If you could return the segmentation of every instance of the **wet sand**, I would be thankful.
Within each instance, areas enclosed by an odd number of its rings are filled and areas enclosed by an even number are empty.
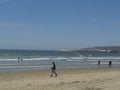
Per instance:
[[[120,90],[120,68],[92,68],[88,69],[73,69],[57,70],[58,76],[59,77],[50,77],[50,72],[49,70],[39,71],[34,71],[18,72],[14,72],[0,73],[0,90]]]

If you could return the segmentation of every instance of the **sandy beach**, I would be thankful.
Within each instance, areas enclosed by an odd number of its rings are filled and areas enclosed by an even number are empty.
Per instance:
[[[90,69],[73,69],[57,70],[58,76],[59,77],[50,77],[50,71],[48,70],[40,71],[36,71],[18,72],[14,72],[0,73],[0,90],[119,90],[120,88],[120,68],[92,68]]]

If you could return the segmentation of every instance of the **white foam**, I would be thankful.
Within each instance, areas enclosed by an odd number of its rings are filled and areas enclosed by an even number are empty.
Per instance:
[[[23,61],[31,61],[38,60],[42,61],[43,59],[43,61],[48,60],[61,60],[74,61],[80,61],[85,60],[90,61],[103,60],[120,60],[120,57],[42,57],[40,58],[23,58]],[[16,59],[0,59],[0,61],[18,61],[17,57]]]

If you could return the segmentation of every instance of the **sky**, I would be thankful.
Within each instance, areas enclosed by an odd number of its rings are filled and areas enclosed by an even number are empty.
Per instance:
[[[0,0],[0,49],[25,49],[46,50],[50,50],[69,49],[78,49],[97,46],[120,46],[120,0]]]

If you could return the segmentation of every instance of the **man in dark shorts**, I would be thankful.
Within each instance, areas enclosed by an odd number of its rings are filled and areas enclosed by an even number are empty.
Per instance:
[[[56,70],[56,66],[54,62],[52,62],[51,73],[50,77],[53,77],[53,73],[54,74],[56,78],[57,76],[57,74],[55,70]]]

